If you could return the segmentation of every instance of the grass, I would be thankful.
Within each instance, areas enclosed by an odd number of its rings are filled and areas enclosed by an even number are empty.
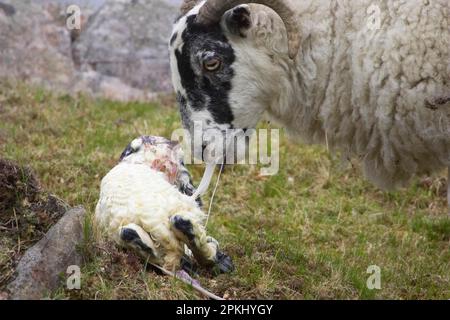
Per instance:
[[[450,299],[450,225],[445,202],[445,174],[414,180],[410,188],[394,192],[381,192],[362,179],[357,162],[344,166],[338,158],[330,155],[324,147],[291,144],[282,136],[279,175],[263,178],[258,175],[259,168],[254,166],[234,166],[225,171],[217,192],[208,228],[210,234],[219,240],[224,248],[233,258],[237,269],[235,273],[214,278],[201,275],[200,282],[215,293],[233,298],[316,299]],[[32,167],[46,189],[60,196],[70,204],[85,206],[91,217],[98,197],[100,180],[115,164],[124,147],[137,135],[146,134],[169,136],[180,124],[174,101],[170,97],[154,103],[122,103],[78,97],[59,96],[37,88],[3,83],[0,87],[0,152],[2,156]],[[89,237],[83,247],[86,263],[82,268],[82,290],[76,291],[59,290],[50,297],[58,299],[196,299],[201,297],[187,285],[157,274],[130,253],[119,250],[109,243],[99,243]],[[367,268],[372,265],[381,267],[381,290],[368,290],[366,283],[368,277]],[[202,166],[191,166],[197,184],[203,171]],[[86,225],[86,234],[91,235],[89,216]]]

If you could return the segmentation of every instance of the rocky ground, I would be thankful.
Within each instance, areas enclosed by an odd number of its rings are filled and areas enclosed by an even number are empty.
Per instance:
[[[58,288],[58,273],[65,270],[64,266],[54,264],[65,263],[69,261],[80,262],[75,251],[75,245],[68,246],[71,239],[76,239],[71,243],[76,243],[81,237],[81,232],[76,233],[74,228],[69,225],[81,219],[71,214],[65,214],[70,209],[67,204],[53,195],[42,190],[39,182],[34,173],[28,167],[21,167],[8,160],[0,159],[0,229],[1,233],[0,242],[0,299],[9,297],[14,298],[43,298],[43,291]],[[67,229],[64,234],[59,232],[60,228],[53,227],[53,233],[45,233],[63,217],[62,222]],[[42,244],[32,250],[26,251],[38,242]],[[15,278],[14,283],[10,283]]]

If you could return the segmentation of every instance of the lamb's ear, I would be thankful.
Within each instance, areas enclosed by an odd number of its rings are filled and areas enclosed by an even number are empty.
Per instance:
[[[248,5],[241,5],[232,9],[225,13],[224,18],[224,23],[229,32],[242,37],[246,37],[246,34],[252,25],[250,9]]]

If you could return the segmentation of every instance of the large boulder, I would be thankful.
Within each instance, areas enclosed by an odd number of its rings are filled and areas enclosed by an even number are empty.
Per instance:
[[[133,1],[108,1],[91,17],[86,27],[74,44],[74,59],[82,71],[95,71],[104,76],[120,78],[123,83],[137,89],[148,90],[153,92],[170,91],[172,87],[170,82],[167,43],[171,31],[171,27],[177,13],[175,7],[161,0],[135,0]]]
[[[65,25],[64,20],[53,14],[51,8],[45,10],[40,6],[29,0],[0,0],[0,76],[32,82],[52,88],[69,88],[76,73],[72,57],[72,51],[70,34]]]
[[[177,14],[177,6],[181,0],[119,0],[97,1],[96,9],[82,6],[82,31],[67,30],[65,7],[61,4],[80,3],[80,1],[52,0],[33,1],[29,0],[0,0],[0,78],[16,79],[34,83],[59,91],[70,93],[84,92],[93,96],[125,101],[132,100],[151,100],[157,92],[172,92],[170,79],[167,44],[172,24]]]

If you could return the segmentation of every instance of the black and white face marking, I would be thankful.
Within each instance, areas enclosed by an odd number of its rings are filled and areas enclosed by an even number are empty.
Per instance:
[[[172,81],[177,95],[182,121],[185,128],[192,128],[193,121],[199,121],[207,128],[225,129],[232,128],[234,117],[229,101],[229,95],[231,88],[231,81],[234,75],[233,64],[235,60],[235,53],[220,25],[208,27],[197,24],[195,20],[200,5],[195,8],[186,16],[182,17],[177,21],[169,44],[171,56]]]
[[[140,136],[129,143],[122,153],[120,157],[119,161],[122,161],[131,155],[134,155],[138,153],[142,153],[144,145],[154,146],[161,145],[166,145],[171,150],[176,149],[179,154],[180,162],[182,161],[182,154],[177,148],[178,142],[167,139],[163,137],[155,136]]]

